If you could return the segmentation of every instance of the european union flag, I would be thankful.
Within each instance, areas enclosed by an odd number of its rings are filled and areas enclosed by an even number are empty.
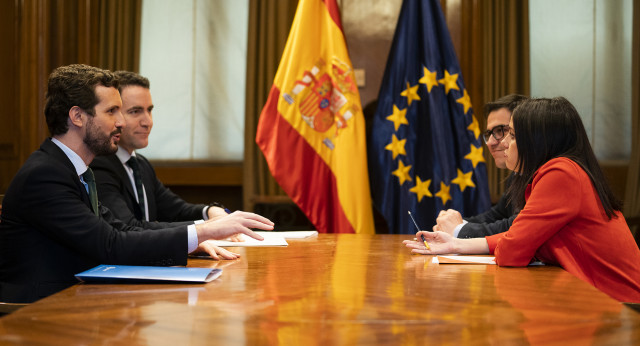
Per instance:
[[[486,168],[478,121],[474,115],[469,95],[465,88],[461,72],[438,0],[405,0],[403,3],[378,100],[378,107],[374,117],[369,149],[371,185],[375,205],[385,218],[391,233],[413,234],[416,230],[407,213],[411,211],[421,229],[430,230],[439,212],[444,209],[456,209],[464,216],[471,216],[484,211],[490,207]]]

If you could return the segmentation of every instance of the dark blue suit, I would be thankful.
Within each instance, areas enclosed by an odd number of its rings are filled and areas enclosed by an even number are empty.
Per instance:
[[[464,219],[469,222],[463,226],[458,234],[458,238],[476,238],[488,236],[504,232],[508,230],[518,214],[508,202],[507,196],[503,194],[498,203],[487,211],[478,215]],[[507,188],[510,184],[510,178],[508,178],[505,184]]]
[[[7,302],[31,302],[56,292],[77,282],[75,274],[100,264],[157,265],[187,265],[187,226],[183,225],[161,230],[147,230],[127,225],[116,219],[108,209],[101,206],[99,218],[93,213],[87,193],[73,165],[64,152],[50,140],[46,139],[38,150],[31,155],[15,176],[5,195],[0,226],[0,300]]]
[[[111,210],[115,216],[130,225],[145,226],[143,212],[136,199],[134,191],[129,177],[119,158],[114,154],[95,158],[91,165],[95,175],[100,202]],[[137,154],[142,181],[145,187],[150,221],[166,222],[192,221],[204,218],[202,212],[206,205],[202,204],[191,204],[186,202],[161,183],[158,179],[152,166],[144,156]]]

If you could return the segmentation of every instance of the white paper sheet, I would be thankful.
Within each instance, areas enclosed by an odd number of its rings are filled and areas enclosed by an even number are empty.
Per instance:
[[[491,256],[474,256],[454,255],[444,256],[438,255],[440,256],[434,256],[432,260],[433,263],[450,264],[491,264],[495,265],[495,257]]]
[[[295,231],[275,232],[280,235],[286,239],[302,239],[310,237],[317,236],[318,232],[314,230],[310,231]],[[255,232],[264,236],[263,233],[274,233],[272,232]]]
[[[273,246],[289,246],[285,239],[280,233],[282,232],[255,232],[259,234],[264,237],[263,241],[256,240],[243,234],[241,234],[244,240],[240,242],[236,242],[217,240],[209,240],[214,245],[224,247],[250,247]]]

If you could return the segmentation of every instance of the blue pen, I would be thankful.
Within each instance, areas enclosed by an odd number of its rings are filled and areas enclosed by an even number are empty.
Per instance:
[[[425,246],[427,250],[430,250],[430,247],[425,238],[423,234],[420,234],[421,238],[424,243]],[[417,224],[410,211],[408,211],[408,213],[414,224],[417,230],[420,231],[420,229]]]

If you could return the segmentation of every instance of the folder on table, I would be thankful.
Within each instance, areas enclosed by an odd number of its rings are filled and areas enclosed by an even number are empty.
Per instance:
[[[93,283],[102,282],[106,283],[119,282],[138,282],[142,283],[161,282],[203,283],[212,281],[219,277],[222,273],[222,269],[212,268],[172,267],[140,266],[116,265],[101,265],[75,275],[76,278],[82,281]]]

